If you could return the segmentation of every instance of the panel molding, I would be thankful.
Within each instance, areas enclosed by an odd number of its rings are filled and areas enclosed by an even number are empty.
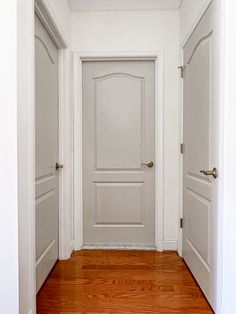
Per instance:
[[[119,227],[126,226],[144,226],[144,220],[143,222],[144,214],[143,216],[144,200],[144,182],[121,182],[123,181],[115,182],[105,182],[101,181],[103,182],[94,182],[95,194],[95,216],[94,227],[102,227],[111,226],[115,227],[115,226]],[[102,188],[101,187],[105,188],[106,187],[109,189],[116,187],[116,192],[118,191],[117,188],[120,187],[120,188],[127,187],[131,188],[131,187],[135,188],[135,187],[140,189],[139,194],[140,192],[140,210],[141,208],[140,213],[139,212],[140,217],[139,221],[135,221],[124,222],[120,221],[114,222],[114,218],[113,221],[102,221],[101,217],[99,220],[99,211],[101,216],[101,214],[102,214],[99,209],[104,210],[106,206],[99,206],[99,188]],[[123,190],[122,197],[124,197],[124,192]],[[135,206],[136,209],[138,209],[138,205],[137,207]],[[121,210],[117,211],[121,213]],[[111,189],[109,194],[110,196],[111,191]]]
[[[189,31],[183,40],[180,46],[181,46],[182,50],[183,49],[187,43],[193,32],[200,21],[202,17],[210,5],[213,0],[206,0],[203,6],[199,12],[196,18],[192,24],[189,30]]]
[[[144,130],[143,126],[144,122],[142,118],[145,116],[143,115],[144,109],[144,101],[145,97],[144,95],[145,91],[144,84],[145,84],[144,77],[140,77],[125,73],[113,73],[107,74],[102,76],[93,78],[94,82],[95,108],[95,113],[94,117],[95,119],[94,123],[95,127],[95,171],[122,171],[137,170],[141,169],[142,155],[143,150],[144,146]],[[141,150],[139,156],[139,160],[132,160],[136,165],[132,167],[132,164],[126,168],[124,168],[118,165],[107,165],[109,166],[104,165],[104,160],[100,159],[101,151],[100,147],[101,143],[99,143],[98,139],[101,134],[99,131],[101,126],[98,118],[102,111],[102,107],[99,107],[100,104],[99,99],[99,87],[102,88],[103,81],[107,82],[111,79],[120,79],[122,78],[131,81],[135,82],[140,88],[139,92],[137,89],[137,95],[140,95],[140,108],[138,108],[140,116],[140,127],[142,131],[139,138],[140,142]],[[132,134],[126,134],[126,140]],[[118,153],[124,149],[121,148],[115,153],[120,154]],[[122,99],[122,105],[127,100]],[[120,161],[123,166],[124,160]],[[128,103],[124,106],[124,107],[128,107]],[[108,145],[113,145],[109,141]],[[125,150],[129,149],[127,146]],[[109,157],[107,161],[109,164]],[[129,145],[132,146],[133,142]],[[128,163],[128,157],[126,161]],[[103,123],[104,126],[104,120]]]
[[[116,72],[118,73],[112,73],[101,76],[95,77],[92,79],[97,80],[103,80],[115,77],[125,77],[129,79],[132,79],[140,81],[140,80],[144,79],[144,77],[132,75],[128,73]]]
[[[35,12],[50,35],[59,50],[60,49],[67,48],[68,46],[68,42],[69,42],[59,24],[52,9],[48,2],[48,0],[34,0],[35,10]]]
[[[187,62],[187,64],[191,64],[190,63],[192,60],[194,56],[198,49],[198,47],[206,41],[208,40],[206,39],[210,39],[210,38],[213,33],[213,31],[210,31],[207,35],[202,37],[193,48],[192,52]]]
[[[51,249],[55,243],[55,240],[52,240],[42,253],[39,257],[36,262],[36,267],[38,266],[43,259]]]
[[[48,49],[45,43],[42,38],[41,38],[37,35],[35,35],[35,38],[37,38],[37,40],[41,43],[45,50],[49,58],[54,65],[55,63],[55,62]]]
[[[120,53],[109,52],[101,53],[85,53],[77,51],[73,52],[73,67],[74,71],[73,76],[73,92],[74,114],[74,173],[78,174],[74,178],[74,201],[74,235],[75,239],[74,246],[74,250],[81,250],[83,246],[83,199],[82,174],[81,170],[83,165],[82,162],[82,82],[82,63],[85,61],[92,61],[131,60],[155,60],[155,148],[155,205],[155,246],[158,251],[162,252],[164,249],[164,51],[160,50],[161,51],[141,52],[134,52],[132,51]]]

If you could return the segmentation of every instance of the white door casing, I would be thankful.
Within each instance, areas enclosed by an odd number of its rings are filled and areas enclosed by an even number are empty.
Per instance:
[[[58,116],[58,50],[44,27],[35,14],[35,123],[35,138],[36,176],[36,204],[35,208],[36,230],[36,287],[38,291],[44,281],[58,258],[58,238],[59,216],[59,176],[55,166],[59,158]]]
[[[98,53],[84,53],[74,52],[73,57],[74,78],[73,83],[74,113],[75,118],[74,123],[74,188],[75,192],[74,197],[74,223],[75,241],[74,248],[77,250],[81,249],[83,245],[83,198],[82,175],[80,169],[82,169],[82,153],[83,149],[82,144],[82,122],[83,118],[82,111],[82,80],[83,76],[82,71],[82,62],[93,61],[141,60],[151,60],[155,61],[155,188],[155,245],[159,251],[162,251],[164,247],[163,231],[163,197],[164,185],[163,179],[164,175],[163,136],[164,131],[163,120],[164,98],[163,100],[164,88],[163,80],[164,68],[164,55],[163,51],[157,51],[155,52],[135,52],[116,53],[112,52]]]
[[[184,146],[183,195],[183,257],[213,308],[216,309],[216,294],[217,280],[216,275],[217,253],[217,233],[218,201],[218,179],[199,172],[202,170],[211,170],[215,167],[218,168],[218,144],[219,140],[218,127],[218,79],[219,63],[217,45],[217,35],[215,2],[213,1],[189,39],[184,48],[184,103],[183,107],[184,125]]]
[[[155,118],[154,106],[155,102],[155,61],[123,61],[95,61],[83,63],[83,191],[84,245],[133,245],[154,246],[155,241],[154,228],[154,167],[150,168],[141,164],[150,160],[154,162],[155,156],[155,130],[154,126]]]

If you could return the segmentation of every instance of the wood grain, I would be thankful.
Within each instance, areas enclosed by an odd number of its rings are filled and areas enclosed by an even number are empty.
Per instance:
[[[47,314],[45,313],[66,314],[74,313],[81,314],[96,314],[100,313],[107,314],[112,313],[123,314],[180,313],[195,314],[204,313],[208,314],[213,313],[202,293],[182,259],[175,252],[161,253],[150,251],[116,251],[84,250],[73,254],[72,258],[66,261],[59,261],[54,268],[37,296],[37,314]]]

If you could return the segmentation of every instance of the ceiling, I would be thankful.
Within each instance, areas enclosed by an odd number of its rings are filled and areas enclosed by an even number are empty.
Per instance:
[[[181,6],[182,0],[68,0],[68,2],[72,12],[87,11],[107,11],[136,10],[173,10],[177,9]]]

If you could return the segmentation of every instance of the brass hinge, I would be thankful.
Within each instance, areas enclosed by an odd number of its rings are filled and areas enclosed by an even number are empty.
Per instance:
[[[180,228],[183,229],[183,218],[180,218]]]
[[[180,150],[181,154],[184,154],[184,144],[182,142],[180,145]]]
[[[180,69],[181,77],[182,78],[186,77],[185,76],[185,71],[186,73],[185,68],[187,67],[183,66],[179,66],[178,69]]]

